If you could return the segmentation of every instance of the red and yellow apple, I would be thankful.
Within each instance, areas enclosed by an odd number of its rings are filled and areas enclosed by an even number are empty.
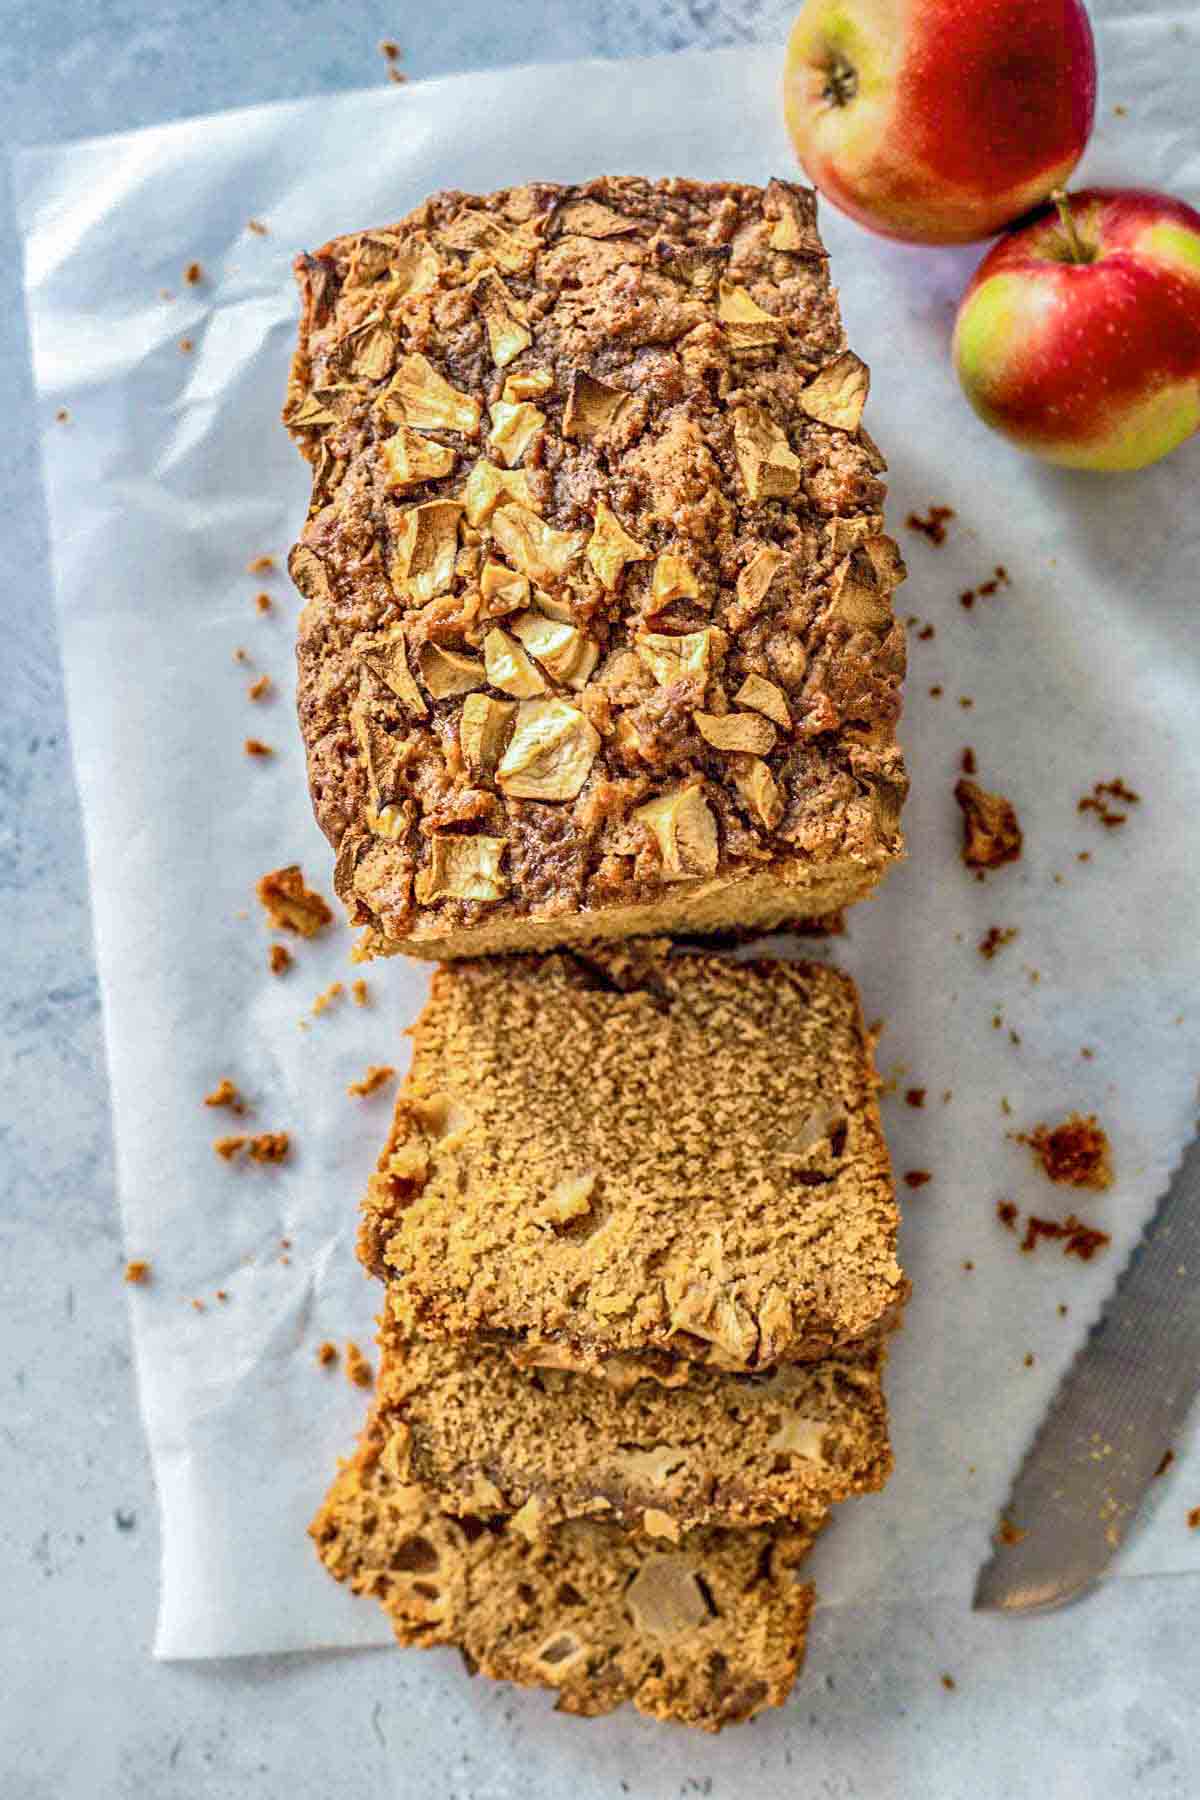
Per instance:
[[[785,112],[794,147],[811,181],[831,201],[860,222],[891,237],[932,244],[967,242],[992,235],[1031,209],[1066,181],[1089,139],[1095,110],[1096,64],[1092,33],[1083,0],[806,0],[791,31],[785,78]]]
[[[983,260],[961,302],[952,345],[955,366],[966,395],[981,418],[1020,446],[1058,464],[1100,470],[1134,470],[1160,459],[1200,428],[1200,213],[1180,200],[1145,190],[1094,190],[1056,196],[1056,204],[997,243]]]

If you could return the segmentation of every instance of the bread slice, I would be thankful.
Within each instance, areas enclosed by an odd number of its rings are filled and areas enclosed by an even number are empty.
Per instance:
[[[310,515],[289,565],[306,603],[299,626],[299,706],[315,815],[337,852],[335,886],[364,933],[363,954],[402,952],[444,958],[654,933],[705,934],[827,915],[870,893],[903,847],[898,821],[907,781],[895,738],[906,645],[889,597],[905,571],[883,524],[884,462],[861,424],[869,372],[848,349],[809,190],[778,180],[766,186],[617,177],[571,187],[537,182],[485,196],[437,193],[395,225],[348,234],[297,260],[303,315],[284,419],[315,471]]]
[[[389,1138],[364,1204],[359,1254],[389,1285],[389,1307],[403,1336],[508,1345],[561,1365],[597,1370],[609,1359],[653,1353],[740,1371],[811,1359],[875,1338],[895,1324],[907,1289],[896,1256],[897,1206],[875,1098],[877,1080],[854,984],[826,965],[669,952],[662,944],[454,963],[436,972]]]
[[[571,1371],[517,1368],[508,1351],[425,1341],[405,1344],[385,1322],[383,1334],[385,1376],[377,1400],[388,1429],[397,1433],[399,1466],[408,1478],[433,1490],[443,1508],[456,1514],[520,1514],[527,1529],[540,1532],[565,1519],[589,1516],[675,1540],[696,1526],[747,1527],[818,1511],[855,1493],[882,1489],[892,1467],[882,1375],[886,1352],[880,1347],[757,1375],[735,1375],[679,1362],[673,1384],[607,1366],[607,1379]]]
[[[320,1557],[332,1576],[381,1603],[402,1646],[457,1645],[472,1673],[556,1691],[558,1711],[590,1716],[608,1713],[629,1700],[645,1714],[714,1731],[784,1701],[802,1664],[814,1589],[797,1581],[796,1569],[822,1522],[818,1515],[763,1530],[696,1532],[676,1546],[589,1521],[575,1522],[531,1542],[512,1522],[446,1517],[428,1491],[396,1474],[395,1443],[376,1413],[354,1458],[341,1469],[310,1529]]]

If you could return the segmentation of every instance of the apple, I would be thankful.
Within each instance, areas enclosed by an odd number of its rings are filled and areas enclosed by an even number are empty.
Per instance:
[[[1056,203],[994,245],[974,275],[959,307],[953,341],[953,359],[961,384],[978,415],[1014,442],[1051,462],[1097,470],[1133,470],[1159,460],[1200,428],[1200,213],[1180,200],[1148,190],[1093,190],[1055,196]]]
[[[1096,104],[1096,62],[1092,33],[1083,0],[806,0],[790,33],[785,78],[785,112],[794,147],[810,179],[831,201],[860,222],[896,239],[932,244],[968,242],[992,235],[1037,205],[1066,180],[1088,142]]]

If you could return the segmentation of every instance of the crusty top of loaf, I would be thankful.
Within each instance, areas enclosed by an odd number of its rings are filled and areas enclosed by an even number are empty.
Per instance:
[[[307,602],[299,629],[300,709],[316,815],[338,852],[336,884],[353,917],[393,944],[492,922],[651,903],[671,885],[845,860],[877,871],[897,854],[905,774],[894,739],[905,647],[888,599],[903,567],[883,528],[883,462],[860,423],[868,373],[846,345],[809,189],[617,177],[566,187],[535,183],[483,197],[438,193],[395,226],[342,237],[296,263],[304,310],[284,418],[315,470],[311,513],[290,567]]]

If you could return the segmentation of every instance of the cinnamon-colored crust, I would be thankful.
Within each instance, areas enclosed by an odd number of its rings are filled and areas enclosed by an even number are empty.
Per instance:
[[[846,976],[823,965],[678,953],[649,943],[448,964],[434,974],[429,1001],[415,1026],[413,1063],[398,1100],[391,1134],[364,1204],[359,1254],[389,1285],[388,1303],[403,1335],[548,1348],[567,1365],[594,1369],[610,1358],[653,1352],[740,1370],[820,1357],[879,1335],[895,1323],[907,1289],[896,1258],[897,1206],[876,1103],[877,1079],[854,985]]]
[[[313,510],[289,565],[306,602],[299,628],[299,706],[316,817],[337,851],[336,889],[365,933],[364,953],[470,954],[642,933],[770,927],[836,910],[868,894],[902,849],[898,820],[907,782],[895,740],[905,643],[888,598],[904,567],[883,526],[883,462],[859,421],[868,375],[847,348],[808,189],[618,177],[567,188],[537,183],[483,197],[438,193],[394,227],[342,237],[297,262],[303,317],[284,419],[314,468]]]

